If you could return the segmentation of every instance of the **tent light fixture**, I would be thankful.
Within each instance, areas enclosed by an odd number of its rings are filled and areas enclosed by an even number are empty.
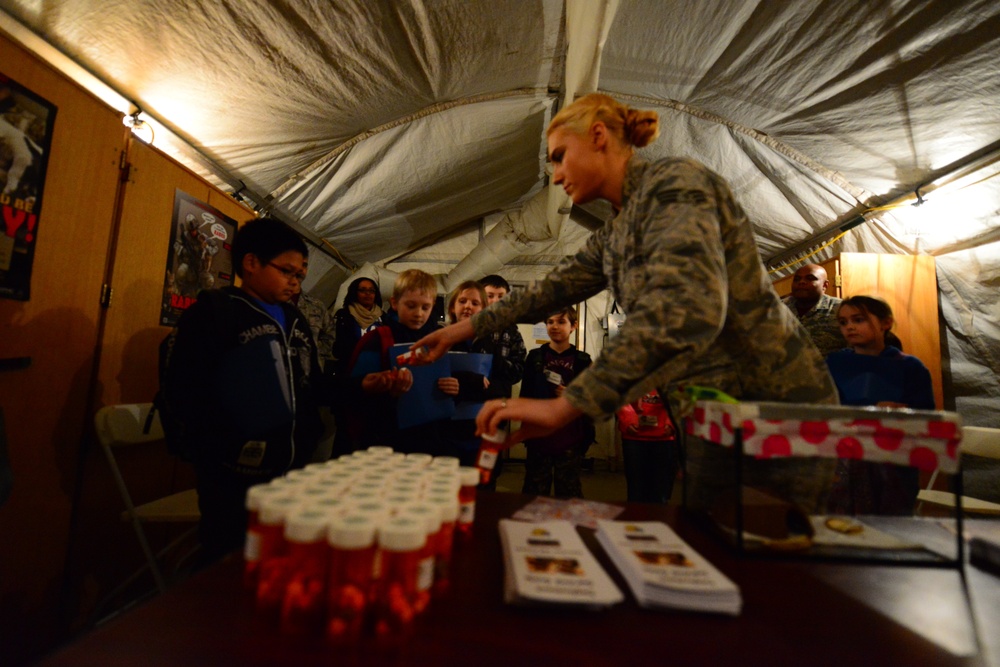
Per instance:
[[[140,140],[147,144],[152,145],[155,133],[150,123],[139,117],[142,113],[141,109],[137,109],[129,115],[124,116],[123,120],[123,124],[130,129],[133,135]]]

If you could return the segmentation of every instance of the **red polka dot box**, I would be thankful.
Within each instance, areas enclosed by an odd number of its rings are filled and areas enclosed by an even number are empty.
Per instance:
[[[950,412],[777,403],[725,403],[714,401],[699,401],[685,420],[687,433],[724,446],[734,446],[736,429],[741,429],[744,452],[762,459],[792,456],[856,459],[887,462],[913,467],[926,471],[956,472],[958,468],[958,446],[961,439],[961,417]]]

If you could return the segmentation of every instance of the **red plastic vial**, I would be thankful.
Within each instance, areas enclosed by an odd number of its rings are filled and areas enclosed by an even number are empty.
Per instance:
[[[506,440],[506,433],[499,428],[495,434],[484,433],[481,437],[481,443],[477,459],[477,466],[480,472],[480,483],[487,484],[490,480],[498,457]]]
[[[412,634],[418,598],[421,554],[426,542],[425,522],[409,516],[395,516],[380,526],[378,540],[380,555],[380,575],[376,584],[375,609],[375,634],[381,641],[389,643],[408,638]]]
[[[323,628],[326,612],[326,577],[329,558],[326,536],[331,517],[329,513],[316,509],[303,507],[290,514],[285,522],[285,538],[288,545],[289,575],[282,599],[280,619],[280,629],[284,634],[318,636]]]
[[[327,594],[327,610],[326,637],[334,643],[354,643],[362,633],[366,623],[372,591],[376,552],[376,537],[377,523],[374,515],[348,514],[333,519],[328,530],[327,538],[330,549]]]

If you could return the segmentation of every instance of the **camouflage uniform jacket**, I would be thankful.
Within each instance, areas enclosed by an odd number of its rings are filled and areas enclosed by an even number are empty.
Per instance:
[[[822,294],[816,305],[798,319],[808,332],[813,342],[824,357],[830,353],[847,347],[837,320],[837,315],[842,299]],[[797,301],[793,296],[788,296],[783,300],[793,314],[798,318]]]
[[[297,307],[307,320],[317,346],[317,350],[321,370],[332,358],[332,352],[334,339],[333,328],[333,320],[324,303],[318,299],[302,293],[298,300]]]
[[[723,180],[698,163],[687,159],[666,159],[651,163],[635,155],[627,165],[620,214],[591,236],[579,252],[562,260],[546,279],[487,308],[471,319],[478,336],[516,322],[537,322],[557,307],[575,304],[609,287],[629,316],[621,334],[610,340],[596,361],[569,385],[564,395],[573,406],[594,417],[609,415],[655,388],[666,397],[677,384],[696,384],[713,387],[744,399],[815,403],[837,403],[836,390],[822,358],[793,314],[781,303],[761,263],[750,223]]]

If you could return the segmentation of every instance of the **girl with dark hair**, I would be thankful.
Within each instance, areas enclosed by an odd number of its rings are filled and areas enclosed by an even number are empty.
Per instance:
[[[899,348],[890,344],[888,337],[894,322],[891,307],[882,299],[869,296],[854,296],[844,300],[838,311],[838,320],[842,334],[850,347],[827,355],[826,360],[843,405],[922,409],[933,410],[935,406],[931,377],[928,370],[918,358],[902,353]],[[918,469],[873,462],[841,460],[831,495],[830,510],[845,514],[911,514],[919,487]]]

